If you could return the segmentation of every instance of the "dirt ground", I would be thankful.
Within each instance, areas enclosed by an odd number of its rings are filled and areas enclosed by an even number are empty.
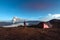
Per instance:
[[[45,29],[37,28],[24,28],[20,27],[16,27],[14,28],[0,28],[0,40],[60,40],[60,29],[55,28],[53,29],[54,28],[49,29]]]

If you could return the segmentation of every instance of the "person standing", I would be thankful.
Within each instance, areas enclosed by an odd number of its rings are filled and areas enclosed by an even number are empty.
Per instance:
[[[24,29],[26,26],[26,21],[24,19]]]

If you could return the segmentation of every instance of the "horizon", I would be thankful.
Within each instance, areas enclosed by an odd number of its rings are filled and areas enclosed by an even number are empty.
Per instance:
[[[47,21],[53,19],[60,19],[60,0],[0,0],[0,21],[4,20],[2,21],[7,20],[11,20],[14,16],[18,16],[16,17],[29,20],[36,20]]]

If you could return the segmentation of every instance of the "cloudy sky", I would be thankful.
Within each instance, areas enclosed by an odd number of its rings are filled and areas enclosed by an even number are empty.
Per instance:
[[[45,21],[55,18],[59,19],[60,17],[60,0],[0,0],[0,20],[10,20],[15,16],[19,17],[20,18],[32,20],[44,20]]]

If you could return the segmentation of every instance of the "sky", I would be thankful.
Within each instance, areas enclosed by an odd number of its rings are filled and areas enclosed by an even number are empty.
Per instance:
[[[55,18],[60,19],[60,0],[0,0],[0,20],[10,20],[15,16],[23,19],[34,20],[41,20],[45,21]]]

